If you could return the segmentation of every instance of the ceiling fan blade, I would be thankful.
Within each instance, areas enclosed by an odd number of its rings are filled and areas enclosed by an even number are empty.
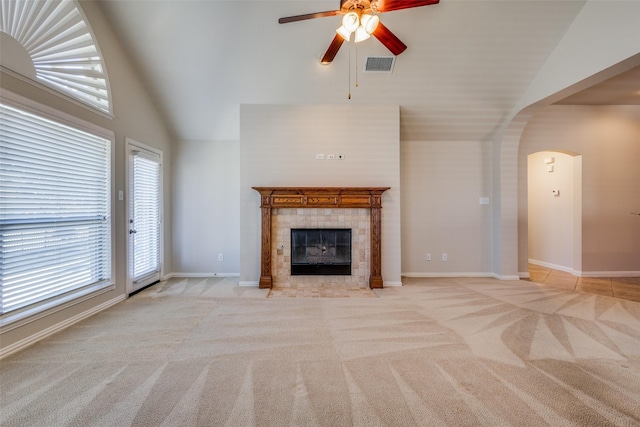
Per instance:
[[[374,38],[375,37],[396,56],[400,54],[406,50],[407,46],[394,34],[386,27],[380,22],[377,27],[373,34]]]
[[[387,12],[391,11],[404,9],[424,6],[431,5],[439,3],[439,0],[414,0],[416,1],[408,0],[378,0],[377,4],[377,8],[379,12]]]
[[[329,47],[322,58],[320,62],[325,65],[329,64],[332,62],[344,41],[343,37],[337,34],[336,34]]]
[[[285,17],[279,19],[278,22],[282,24],[300,21],[331,16],[334,16],[341,13],[338,9],[333,11],[329,11],[312,13],[300,15]]]

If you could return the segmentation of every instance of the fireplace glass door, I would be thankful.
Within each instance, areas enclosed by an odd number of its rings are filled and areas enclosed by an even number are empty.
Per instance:
[[[351,275],[351,229],[291,229],[291,275]]]

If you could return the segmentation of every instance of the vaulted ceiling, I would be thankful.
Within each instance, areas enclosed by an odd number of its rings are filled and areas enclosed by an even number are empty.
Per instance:
[[[401,139],[406,140],[481,140],[489,136],[512,110],[582,8],[584,1],[462,0],[441,0],[440,4],[381,14],[381,21],[407,45],[408,49],[398,56],[392,73],[362,73],[365,56],[389,56],[389,52],[375,37],[358,44],[344,44],[331,65],[321,66],[319,59],[329,45],[342,18],[336,16],[278,25],[279,17],[338,9],[340,1],[275,1],[159,0],[133,1],[101,0],[102,10],[126,49],[175,138],[181,140],[239,140],[239,104],[395,104],[401,108]]]

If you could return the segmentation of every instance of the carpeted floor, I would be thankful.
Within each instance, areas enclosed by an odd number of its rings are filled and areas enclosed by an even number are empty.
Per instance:
[[[404,279],[404,287],[376,290],[377,298],[267,298],[268,290],[238,287],[234,279],[213,278],[207,279],[174,279],[159,284],[0,363],[0,426],[421,426],[543,426],[640,426],[640,303],[604,296],[546,287],[530,282],[487,279]]]

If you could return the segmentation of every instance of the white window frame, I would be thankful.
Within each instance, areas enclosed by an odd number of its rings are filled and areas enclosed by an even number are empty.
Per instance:
[[[9,91],[0,88],[0,100],[5,104],[24,111],[101,137],[110,141],[111,147],[110,172],[111,176],[110,185],[111,212],[110,217],[111,225],[111,277],[109,282],[87,287],[76,291],[72,291],[66,294],[7,313],[0,316],[0,334],[4,333],[92,298],[115,289],[116,260],[115,255],[115,221],[114,208],[115,204],[114,191],[115,185],[114,181],[115,159],[115,136],[113,132],[59,111],[55,109],[38,103]]]

